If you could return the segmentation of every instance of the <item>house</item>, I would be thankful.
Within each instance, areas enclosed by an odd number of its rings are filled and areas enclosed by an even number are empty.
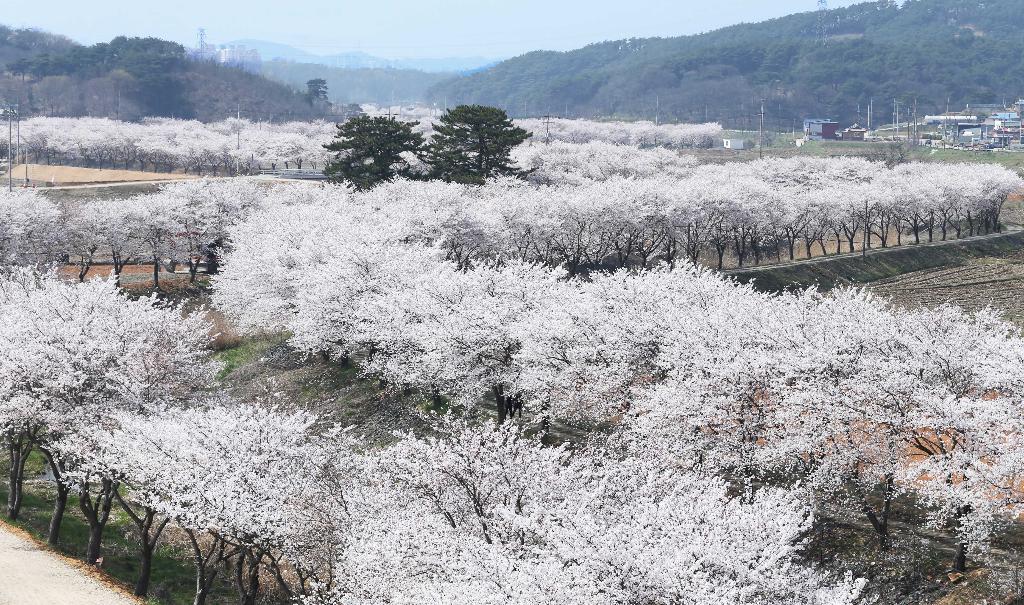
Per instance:
[[[838,136],[839,125],[836,121],[825,119],[804,119],[804,133],[806,138],[810,140],[837,140]]]
[[[724,139],[723,142],[724,148],[728,149],[737,150],[742,150],[746,149],[746,139]]]
[[[985,128],[984,124],[970,124],[962,123],[956,125],[956,143],[963,145],[971,145],[978,144],[984,138],[985,132]]]
[[[853,141],[862,142],[866,140],[867,129],[861,127],[859,124],[855,123],[854,125],[842,131],[842,141]]]

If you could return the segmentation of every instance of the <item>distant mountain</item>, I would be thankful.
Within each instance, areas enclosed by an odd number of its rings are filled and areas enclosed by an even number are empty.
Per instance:
[[[300,89],[305,87],[305,83],[314,78],[321,78],[327,81],[329,99],[335,103],[373,103],[378,105],[405,104],[425,102],[430,87],[451,77],[452,73],[430,73],[423,71],[387,68],[336,68],[319,64],[301,63],[281,60],[263,61],[261,72],[264,76]]]
[[[945,110],[947,99],[952,106],[1015,100],[1024,90],[1024,2],[1017,0],[880,0],[820,13],[803,13],[755,24],[742,24],[699,35],[673,38],[633,39],[599,43],[569,52],[534,52],[508,60],[480,72],[440,83],[429,91],[432,101],[454,103],[479,103],[502,106],[515,115],[568,114],[689,121],[717,120],[732,128],[754,128],[763,99],[770,126],[786,131],[805,117],[828,117],[863,122],[873,98],[875,123],[889,122],[894,97],[904,106],[903,115],[916,100],[920,114]]]
[[[300,63],[311,63],[316,61],[320,57],[291,46],[262,40],[250,39],[242,39],[229,42],[228,45],[242,45],[248,48],[257,50],[264,61],[278,60],[299,62]]]
[[[107,117],[134,120],[149,116],[163,116],[213,121],[240,114],[251,119],[276,120],[288,119],[303,120],[331,116],[329,106],[309,103],[304,94],[282,83],[213,62],[191,60],[181,44],[152,38],[119,37],[107,42],[85,47],[62,37],[31,30],[18,30],[0,26],[0,98],[20,103],[24,115]]]
[[[290,61],[298,63],[313,64],[346,69],[367,69],[386,68],[423,71],[433,73],[453,72],[457,73],[470,72],[494,65],[499,60],[478,57],[419,58],[391,59],[378,57],[359,51],[355,51],[326,55],[318,55],[287,45],[258,39],[242,39],[229,42],[228,45],[243,45],[248,48],[257,50],[264,61]]]

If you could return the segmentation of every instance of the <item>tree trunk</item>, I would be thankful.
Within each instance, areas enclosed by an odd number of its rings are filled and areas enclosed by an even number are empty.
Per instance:
[[[110,479],[103,479],[100,483],[100,489],[94,501],[90,492],[88,483],[79,484],[79,507],[89,526],[89,538],[86,555],[86,563],[94,565],[100,557],[103,533],[109,517],[114,498],[114,492],[118,490],[118,485]]]
[[[259,592],[260,585],[259,580],[259,566],[263,555],[257,555],[251,552],[243,551],[237,562],[236,573],[236,585],[239,595],[239,605],[256,605],[256,599]]]
[[[507,418],[507,402],[503,392],[503,389],[501,385],[497,385],[492,388],[498,416],[498,423],[503,424]]]
[[[10,520],[17,520],[21,508],[23,496],[24,471],[26,462],[32,446],[31,441],[24,435],[20,435],[17,440],[13,440],[8,444],[9,466],[9,486],[7,515]]]
[[[958,543],[957,546],[952,565],[953,571],[961,573],[966,572],[967,549],[967,545],[964,543]]]
[[[87,547],[86,560],[90,565],[96,564],[100,557],[102,541],[102,537],[104,526],[97,524],[91,524],[89,528],[89,538]]]
[[[62,523],[68,500],[70,491],[70,487],[57,482],[57,494],[48,530],[48,536],[47,541],[50,546],[58,547]]]
[[[140,553],[140,571],[135,585],[134,592],[134,596],[147,597],[151,576],[153,555],[155,548],[155,543],[148,544],[143,543]]]
[[[224,541],[214,535],[214,543],[210,548],[209,552],[204,553],[195,532],[186,528],[185,532],[188,537],[193,549],[193,560],[196,572],[196,593],[192,605],[205,605],[206,602],[218,573],[218,564],[228,560],[232,555],[225,553],[226,545]]]
[[[157,511],[147,507],[140,507],[140,511],[136,511],[120,494],[116,488],[113,493],[120,506],[136,525],[140,538],[140,569],[135,586],[134,595],[142,597],[147,597],[151,577],[152,563],[155,549],[161,535],[170,519],[166,518],[157,524]]]
[[[54,506],[48,530],[48,544],[54,547],[58,545],[62,523],[71,487],[64,483],[63,468],[61,463],[45,447],[40,447],[40,450],[46,460],[54,478],[57,492]]]

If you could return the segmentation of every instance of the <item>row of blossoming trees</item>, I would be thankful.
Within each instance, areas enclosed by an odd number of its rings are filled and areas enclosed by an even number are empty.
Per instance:
[[[856,251],[863,246],[884,247],[989,233],[1002,229],[1000,218],[1007,197],[1021,187],[1020,177],[998,166],[912,163],[892,169],[859,159],[791,159],[704,166],[666,149],[645,150],[601,143],[555,144],[520,148],[515,159],[529,173],[527,181],[509,179],[475,187],[429,182],[399,181],[363,194],[348,195],[342,188],[290,188],[281,199],[321,199],[353,208],[386,206],[404,221],[419,221],[423,236],[443,246],[452,260],[465,267],[480,260],[499,262],[511,259],[567,269],[573,274],[596,269],[647,268],[689,261],[718,269]],[[129,200],[57,204],[31,192],[0,198],[0,256],[60,259],[79,264],[82,278],[96,260],[112,263],[117,274],[126,263],[151,262],[155,269],[162,263],[187,266],[193,276],[224,241],[228,227],[245,217],[266,195],[267,185],[227,180],[175,184],[155,194]]]
[[[716,145],[724,130],[719,123],[693,124],[689,123],[663,124],[647,121],[602,121],[546,117],[515,119],[516,125],[534,134],[534,142],[557,142],[580,143],[600,142],[645,148],[661,147],[675,149],[709,148]],[[365,104],[360,107],[366,115],[373,117],[394,117],[402,121],[416,122],[415,130],[426,136],[432,135],[434,122],[439,116],[439,109],[427,107],[382,107],[371,104]]]
[[[869,525],[880,558],[894,546],[890,523],[911,492],[929,512],[927,523],[953,535],[955,570],[990,554],[988,545],[1020,510],[1024,350],[1020,332],[991,313],[970,316],[954,308],[902,311],[855,291],[766,295],[686,263],[696,225],[718,170],[661,152],[591,144],[575,150],[588,161],[576,162],[564,146],[531,157],[534,183],[499,182],[480,188],[403,181],[352,196],[335,187],[265,186],[239,181],[191,182],[131,200],[55,205],[28,191],[0,198],[0,251],[8,270],[0,282],[0,431],[9,456],[8,516],[20,514],[26,458],[33,449],[42,453],[57,484],[49,539],[59,540],[66,505],[75,502],[90,527],[87,560],[96,561],[115,505],[136,524],[141,570],[135,592],[146,594],[154,549],[169,536],[188,545],[196,567],[196,604],[204,603],[220,579],[231,578],[242,604],[272,599],[313,604],[394,603],[853,603],[886,588],[832,567],[811,567],[802,556],[818,513]],[[280,400],[237,402],[217,392],[205,320],[151,299],[131,300],[110,281],[68,283],[17,266],[90,259],[192,263],[216,249],[223,269],[213,278],[214,302],[242,331],[286,333],[294,349],[352,364],[387,387],[460,412],[434,422],[429,436],[402,433],[383,445]],[[731,167],[739,183],[718,199],[729,208],[811,203],[798,187],[832,198],[845,183],[882,182],[891,173],[861,161],[760,162]],[[958,224],[998,225],[998,207],[1018,181],[1003,171],[929,165],[905,167],[957,209]],[[572,445],[549,446],[566,427],[588,429]],[[867,205],[888,204],[880,186]],[[732,232],[749,219],[729,217]]]
[[[605,122],[555,118],[546,119],[521,119],[516,121],[517,125],[533,133],[538,140],[546,142],[553,141],[572,143],[604,142],[608,143],[641,147],[663,147],[676,149],[711,148],[718,143],[723,130],[719,123],[693,124],[658,124],[647,121],[624,122],[616,121]]]
[[[333,137],[334,125],[328,122],[253,123],[247,120],[231,118],[221,122],[206,124],[195,121],[160,118],[149,118],[139,123],[134,123],[95,118],[31,118],[21,123],[22,153],[32,162],[39,163],[163,172],[182,171],[195,174],[222,175],[257,172],[261,169],[284,168],[323,168],[329,155],[323,147]]]
[[[93,118],[30,118],[21,124],[22,147],[19,151],[31,161],[38,163],[165,172],[179,171],[211,175],[247,174],[273,168],[323,168],[331,155],[322,147],[331,141],[335,133],[334,124],[326,122],[255,123],[247,120],[231,118],[217,123],[205,124],[195,121],[154,118],[135,123]],[[657,126],[652,123],[598,122],[579,120],[555,120],[544,123],[534,120],[522,120],[523,127],[538,133],[551,132],[550,139],[577,143],[596,141],[632,146],[677,148],[709,147],[722,128],[718,124],[698,125],[683,124]],[[419,130],[431,134],[431,121],[426,117]]]

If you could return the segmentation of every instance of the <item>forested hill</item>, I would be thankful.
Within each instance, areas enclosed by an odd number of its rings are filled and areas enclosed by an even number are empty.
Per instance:
[[[304,95],[283,84],[235,68],[190,60],[181,44],[157,39],[118,37],[107,43],[83,46],[62,37],[31,30],[18,30],[0,26],[0,100],[20,103],[25,115],[106,117],[134,120],[149,116],[193,118],[205,121],[221,120],[238,112],[251,119],[308,119],[325,116],[326,107],[309,103]]]
[[[699,35],[674,38],[635,39],[595,44],[570,52],[533,52],[504,62],[488,70],[442,83],[430,89],[432,100],[453,103],[482,103],[503,106],[516,115],[562,114],[653,118],[659,105],[661,119],[693,121],[707,119],[723,121],[728,128],[749,125],[764,98],[770,123],[788,129],[791,123],[804,117],[833,117],[849,122],[862,117],[871,98],[876,99],[876,119],[887,120],[895,96],[908,106],[917,98],[920,112],[945,110],[947,100],[955,106],[1016,100],[1024,88],[1024,2],[1015,0],[883,0],[820,13],[808,12],[754,24],[742,24]]]

